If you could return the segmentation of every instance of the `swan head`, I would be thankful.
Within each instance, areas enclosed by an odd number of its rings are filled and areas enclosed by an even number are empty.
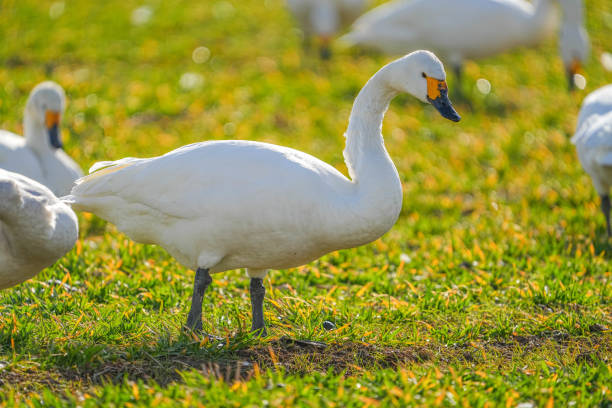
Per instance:
[[[574,89],[575,85],[575,75],[581,72],[581,68],[588,58],[590,45],[588,34],[583,24],[583,5],[581,0],[560,0],[562,7],[564,16],[560,31],[559,42],[559,48],[568,80],[570,90]]]
[[[26,113],[38,124],[46,130],[49,145],[53,148],[58,149],[63,147],[59,128],[61,116],[63,115],[65,107],[65,93],[61,86],[51,81],[46,81],[37,85],[31,92],[26,105]]]
[[[411,94],[423,102],[432,104],[442,116],[450,120],[457,122],[461,119],[459,115],[455,110],[448,96],[448,88],[446,82],[446,74],[442,62],[431,52],[422,50],[411,53],[391,63],[387,66],[389,71],[388,80],[388,84],[394,91]]]

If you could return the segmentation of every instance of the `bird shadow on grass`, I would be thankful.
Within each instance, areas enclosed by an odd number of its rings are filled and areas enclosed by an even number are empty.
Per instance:
[[[353,376],[372,369],[396,369],[418,365],[435,365],[438,369],[457,364],[506,366],[517,359],[537,353],[545,355],[551,350],[577,363],[595,364],[606,359],[612,349],[611,335],[606,327],[594,325],[589,336],[574,336],[560,332],[546,332],[530,335],[514,335],[485,340],[447,345],[430,343],[418,345],[403,345],[387,346],[348,341],[328,344],[284,338],[260,340],[249,338],[235,345],[182,339],[176,342],[159,346],[144,346],[128,351],[110,345],[90,344],[71,344],[67,354],[89,347],[101,347],[105,351],[88,362],[75,364],[61,358],[31,365],[11,363],[0,369],[0,390],[17,389],[21,393],[50,389],[69,396],[76,390],[83,392],[90,387],[109,383],[118,384],[128,381],[154,382],[163,387],[173,383],[182,382],[186,373],[194,372],[230,383],[247,380],[270,370],[281,370],[288,374],[301,375],[315,371]],[[113,355],[106,358],[101,355]]]
[[[237,344],[204,340],[198,341],[187,340],[183,337],[179,341],[161,346],[144,346],[129,351],[113,345],[74,343],[65,348],[62,356],[50,357],[43,352],[40,357],[41,363],[27,364],[10,363],[0,370],[0,390],[6,387],[13,387],[22,392],[32,392],[46,388],[65,393],[107,383],[117,384],[126,381],[153,381],[162,386],[183,381],[184,374],[195,371],[204,376],[221,379],[228,383],[245,380],[271,369],[282,369],[289,373],[302,374],[314,371],[344,373],[351,375],[365,369],[376,368],[388,368],[429,361],[433,355],[425,346],[398,347],[369,345],[351,342],[332,344],[285,338],[258,340],[251,337],[240,339]],[[86,361],[74,362],[74,355],[89,354],[88,350],[95,350],[95,355],[89,355]]]

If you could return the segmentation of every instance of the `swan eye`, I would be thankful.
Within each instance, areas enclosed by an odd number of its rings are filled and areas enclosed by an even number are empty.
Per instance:
[[[426,76],[425,72],[422,72],[422,76],[423,78],[427,78],[427,74]]]

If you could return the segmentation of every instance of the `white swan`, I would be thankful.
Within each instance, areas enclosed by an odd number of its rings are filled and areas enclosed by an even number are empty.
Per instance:
[[[605,217],[608,237],[612,237],[612,231],[610,223],[610,211],[611,207],[609,191],[612,186],[612,85],[608,85],[589,94],[583,102],[578,121],[577,130],[572,140],[576,147],[579,159],[584,169],[590,176],[597,192],[601,199],[601,209]]]
[[[58,196],[68,194],[75,180],[84,175],[79,167],[62,149],[60,133],[60,119],[65,109],[65,95],[63,90],[58,84],[49,81],[38,84],[32,91],[27,101],[24,116],[24,138],[4,130],[0,130],[0,168],[22,174],[45,185]]]
[[[73,247],[78,235],[78,226],[76,214],[46,187],[22,175],[0,169],[0,289],[7,288],[29,279],[46,267],[50,266]]]
[[[351,31],[340,40],[352,45],[361,45],[392,54],[402,54],[418,48],[431,49],[453,68],[459,78],[464,60],[489,57],[519,46],[534,46],[541,43],[554,29],[555,15],[551,0],[535,0],[533,4],[523,0],[396,0],[384,4],[366,13],[355,22]],[[572,85],[574,76],[588,56],[589,48],[588,36],[583,26],[582,0],[560,0],[564,15],[559,45],[563,61]]]
[[[341,27],[345,26],[353,22],[364,10],[367,2],[366,0],[287,0],[287,6],[294,16],[302,28],[306,41],[310,41],[310,37],[315,36],[321,44],[321,56],[327,59],[330,55],[329,45],[332,37],[337,34]]]
[[[136,241],[161,245],[180,262],[190,268],[197,269],[191,308],[187,324],[194,329],[201,329],[201,305],[203,292],[211,281],[209,274],[237,268],[247,268],[251,281],[251,298],[253,310],[253,330],[265,331],[262,308],[264,289],[262,281],[269,269],[289,268],[305,264],[331,251],[363,245],[380,237],[395,224],[402,205],[402,190],[397,171],[385,149],[381,132],[382,119],[392,98],[401,91],[433,104],[443,116],[455,121],[460,119],[449,102],[442,63],[429,51],[418,51],[386,65],[368,82],[356,98],[346,134],[345,159],[351,178],[347,178],[331,166],[303,152],[280,146],[250,141],[220,141],[191,144],[156,158],[144,159],[128,158],[114,162],[101,162],[91,169],[94,173],[79,180],[66,200],[74,209],[92,212],[116,224],[118,228]]]

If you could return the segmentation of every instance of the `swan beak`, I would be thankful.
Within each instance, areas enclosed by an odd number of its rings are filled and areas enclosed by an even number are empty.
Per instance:
[[[427,99],[438,111],[443,117],[455,122],[460,121],[461,117],[455,110],[448,97],[448,88],[445,81],[436,79],[437,78],[426,77],[427,81]]]
[[[62,143],[60,139],[59,125],[60,119],[60,112],[47,111],[45,115],[45,123],[47,131],[49,136],[49,140],[52,147],[59,149],[63,147]]]
[[[575,82],[575,75],[581,73],[582,70],[580,61],[576,58],[574,58],[570,64],[569,68],[567,70],[568,80],[569,90],[572,91],[574,90],[576,85]]]

